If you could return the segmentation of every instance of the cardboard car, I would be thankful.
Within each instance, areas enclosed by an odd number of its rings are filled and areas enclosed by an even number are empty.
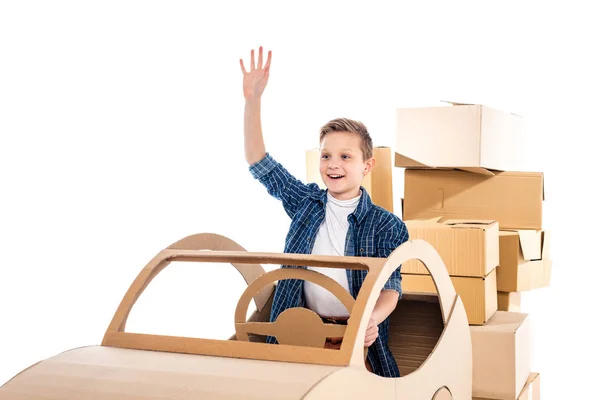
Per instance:
[[[185,237],[159,252],[138,275],[123,298],[100,344],[66,351],[41,361],[18,374],[0,388],[0,400],[70,399],[134,399],[157,400],[233,399],[424,399],[472,399],[472,351],[467,315],[438,253],[424,240],[409,241],[396,248],[388,258],[344,257],[249,252],[233,241],[223,236],[206,233]],[[227,340],[166,336],[125,332],[127,318],[140,295],[162,269],[175,261],[230,263],[241,273],[248,285],[238,302],[233,320],[236,332]],[[398,378],[384,378],[369,372],[365,366],[364,338],[370,314],[385,283],[393,271],[404,262],[414,258],[419,259],[427,268],[436,283],[437,296],[405,293],[391,317],[389,344],[403,375]],[[311,281],[329,290],[345,305],[351,315],[346,326],[325,324],[318,315],[305,307],[285,310],[273,324],[268,321],[276,282],[283,279],[301,279]],[[356,300],[335,281],[318,272],[304,268],[278,268],[266,273],[261,264],[368,269],[368,274]],[[341,349],[323,348],[326,338],[342,336]],[[265,335],[275,336],[279,344],[266,344]],[[249,305],[254,300],[257,310],[246,319]]]

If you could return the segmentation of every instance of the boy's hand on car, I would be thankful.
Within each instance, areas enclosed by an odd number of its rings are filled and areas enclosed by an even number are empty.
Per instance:
[[[374,318],[371,317],[368,324],[365,337],[365,341],[364,346],[367,347],[371,346],[374,343],[378,336],[378,326]]]
[[[251,50],[250,71],[247,71],[245,67],[242,59],[240,59],[240,64],[243,74],[243,92],[245,99],[260,99],[268,81],[271,59],[271,51],[268,52],[268,56],[265,64],[263,67],[263,49],[261,45],[259,48],[258,63],[259,64],[255,65],[255,59],[254,50]]]

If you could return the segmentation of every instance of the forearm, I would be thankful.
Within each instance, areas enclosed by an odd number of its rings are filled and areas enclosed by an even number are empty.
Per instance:
[[[375,320],[377,324],[381,323],[393,312],[397,305],[399,293],[393,290],[383,290],[380,294],[373,311],[371,317]]]
[[[263,137],[261,123],[261,102],[260,98],[252,99],[246,99],[244,114],[244,134],[245,156],[249,166],[263,159],[266,153]]]

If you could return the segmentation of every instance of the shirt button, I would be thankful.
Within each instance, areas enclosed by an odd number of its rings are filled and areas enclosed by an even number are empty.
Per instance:
[[[309,238],[308,236],[307,241],[310,241],[310,237]]]
[[[360,250],[360,253],[362,253],[364,252],[363,248],[360,248],[359,252]]]

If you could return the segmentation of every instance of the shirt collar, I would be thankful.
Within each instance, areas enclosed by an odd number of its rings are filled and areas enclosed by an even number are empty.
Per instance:
[[[362,194],[354,214],[357,220],[358,224],[362,223],[362,222],[371,209],[372,207],[372,202],[370,196],[364,187],[361,187]]]

